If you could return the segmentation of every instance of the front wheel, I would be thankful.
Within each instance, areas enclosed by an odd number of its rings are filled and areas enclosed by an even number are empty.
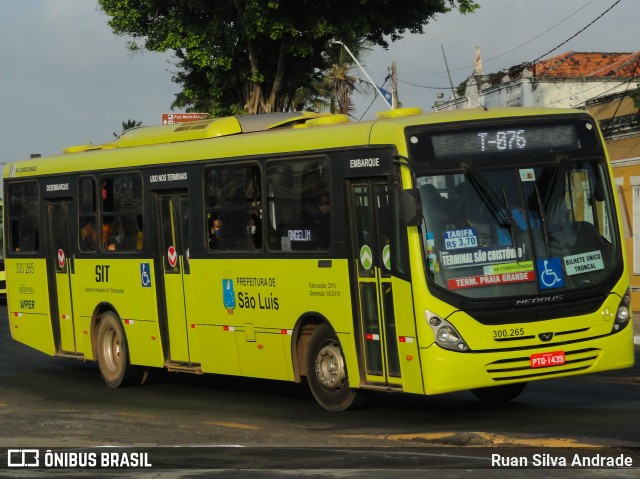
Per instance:
[[[310,339],[307,360],[308,382],[311,391],[317,402],[325,409],[335,411],[343,411],[357,406],[358,391],[349,387],[346,365],[338,339],[332,329],[327,324],[320,324],[313,333]]]
[[[510,401],[520,395],[524,390],[527,384],[525,381],[521,383],[519,383],[497,386],[473,389],[471,392],[483,401],[493,403],[501,403]]]
[[[97,359],[100,371],[103,379],[108,386],[115,388],[137,384],[141,384],[145,376],[145,369],[139,366],[132,366],[130,363],[127,340],[121,323],[118,317],[112,312],[105,312],[101,316],[97,334]]]

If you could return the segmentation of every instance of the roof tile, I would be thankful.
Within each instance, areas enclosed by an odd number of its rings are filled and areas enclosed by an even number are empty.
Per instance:
[[[611,52],[577,52],[570,51],[536,63],[529,67],[536,77],[615,77],[628,78],[640,76],[640,51],[615,53]]]

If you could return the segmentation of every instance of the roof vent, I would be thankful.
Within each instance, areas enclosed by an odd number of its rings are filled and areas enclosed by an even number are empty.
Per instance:
[[[330,125],[342,123],[347,123],[350,121],[348,115],[342,114],[334,114],[334,115],[318,117],[307,121],[304,125],[311,127],[315,126]]]
[[[392,109],[377,113],[376,116],[380,119],[384,119],[401,117],[415,115],[424,113],[422,109],[418,107],[406,107],[404,108]]]

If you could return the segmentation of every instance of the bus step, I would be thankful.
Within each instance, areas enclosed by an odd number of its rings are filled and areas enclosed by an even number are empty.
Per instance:
[[[402,385],[386,384],[362,383],[361,382],[360,388],[363,389],[379,391],[390,392],[395,392],[402,391],[403,389]]]
[[[165,366],[169,372],[181,372],[185,373],[198,374],[198,375],[203,374],[202,368],[200,364],[191,363],[187,363],[167,362]]]
[[[74,359],[79,360],[85,360],[85,357],[83,353],[66,352],[60,351],[54,354],[56,355],[54,356],[58,357]]]

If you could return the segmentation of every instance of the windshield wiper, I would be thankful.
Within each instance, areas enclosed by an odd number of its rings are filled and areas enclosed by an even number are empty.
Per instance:
[[[550,256],[550,252],[548,232],[547,227],[549,219],[544,206],[537,183],[534,183],[534,186],[539,209],[540,220],[541,224],[542,231],[546,252],[548,258]],[[551,183],[555,185],[555,182]]]
[[[564,193],[563,188],[557,187],[558,179],[562,180],[566,177],[566,172],[569,161],[568,155],[560,155],[557,157],[558,161],[558,167],[554,169],[553,174],[549,181],[543,204],[541,196],[540,195],[539,202],[541,211],[547,209],[551,206],[559,202],[563,193]]]
[[[504,199],[505,204],[501,204],[483,178],[474,170],[470,164],[464,163],[462,167],[464,173],[471,183],[480,197],[485,203],[496,220],[499,226],[514,228],[517,224],[508,206],[506,198],[506,194],[503,189]]]
[[[506,210],[507,219],[506,224],[502,225],[503,226],[509,227],[511,243],[514,247],[516,244],[516,227],[517,223],[514,217],[508,201],[506,190],[504,188],[502,189],[504,205]]]

